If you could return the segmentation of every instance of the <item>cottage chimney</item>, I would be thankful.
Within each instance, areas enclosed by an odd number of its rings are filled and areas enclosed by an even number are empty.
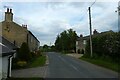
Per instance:
[[[27,30],[27,25],[25,27]]]
[[[12,9],[10,9],[10,13],[12,13]]]
[[[5,12],[5,21],[8,22],[13,22],[13,16],[12,9],[7,8],[7,12]]]
[[[7,8],[7,13],[9,13],[9,8]]]
[[[22,24],[22,27],[26,29],[27,29],[27,25]]]
[[[93,34],[98,34],[98,31],[95,29],[94,28]]]
[[[81,39],[83,36],[81,33],[80,35]]]

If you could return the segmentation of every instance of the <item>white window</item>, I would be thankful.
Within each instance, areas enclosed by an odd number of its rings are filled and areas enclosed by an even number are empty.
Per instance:
[[[86,40],[83,40],[83,44],[86,44]]]
[[[78,41],[76,41],[76,45],[78,45]]]

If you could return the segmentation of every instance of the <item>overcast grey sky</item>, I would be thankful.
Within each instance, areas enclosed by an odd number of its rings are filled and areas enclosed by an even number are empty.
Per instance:
[[[0,5],[0,12],[2,12],[3,13],[2,18],[0,21],[3,21],[4,19],[4,13],[5,9],[4,6],[8,6],[13,9],[14,17],[14,22],[15,22],[21,25],[23,24],[27,24],[28,26],[28,30],[29,30],[39,39],[41,43],[39,44],[42,45],[46,44],[50,45],[50,41],[53,45],[55,41],[57,35],[63,31],[71,28],[76,31],[77,35],[83,34],[85,37],[85,35],[89,35],[89,28],[88,11],[87,12],[88,7],[94,2],[9,2],[5,1],[7,2],[2,2]],[[96,29],[100,32],[111,30],[116,31],[118,30],[118,14],[114,11],[117,10],[118,4],[118,2],[99,2],[95,1],[97,2],[91,7],[92,17],[92,30]]]

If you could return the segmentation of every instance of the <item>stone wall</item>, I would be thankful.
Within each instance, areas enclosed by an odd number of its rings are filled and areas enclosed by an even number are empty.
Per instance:
[[[27,33],[28,33],[27,29],[24,28],[17,24],[13,22],[9,22],[3,21],[2,24],[2,34],[4,38],[5,38],[17,46],[20,47],[23,42],[27,42]]]

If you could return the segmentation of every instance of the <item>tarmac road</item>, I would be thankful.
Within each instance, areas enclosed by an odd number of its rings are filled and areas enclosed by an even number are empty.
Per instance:
[[[76,59],[76,58],[65,55],[60,54],[60,53],[53,52],[50,52],[46,53],[48,57],[49,63],[47,67],[46,74],[45,78],[116,78],[118,77],[118,73],[108,69],[100,67],[95,65],[82,60]]]

